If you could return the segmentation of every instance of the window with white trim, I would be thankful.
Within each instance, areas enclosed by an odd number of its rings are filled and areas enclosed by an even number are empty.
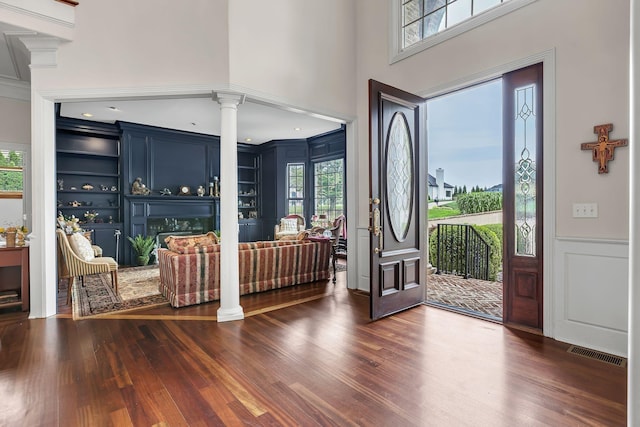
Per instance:
[[[344,159],[340,158],[333,160],[315,163],[314,164],[314,215],[330,222],[339,216],[344,214]]]
[[[509,13],[538,0],[391,0],[391,19],[390,62],[392,63],[405,58]]]
[[[304,216],[304,193],[305,181],[304,177],[305,173],[305,167],[304,163],[287,163],[287,215],[294,214],[298,214]]]
[[[23,152],[14,150],[10,150],[0,149],[0,198],[22,198],[24,181],[23,177],[24,157]]]

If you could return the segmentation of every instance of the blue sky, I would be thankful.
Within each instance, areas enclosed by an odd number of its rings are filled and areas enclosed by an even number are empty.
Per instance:
[[[444,181],[456,187],[466,185],[468,190],[477,185],[481,187],[489,187],[502,183],[502,83],[500,79],[432,99],[427,102],[428,171],[431,175],[436,176],[435,172],[437,168],[444,168]]]

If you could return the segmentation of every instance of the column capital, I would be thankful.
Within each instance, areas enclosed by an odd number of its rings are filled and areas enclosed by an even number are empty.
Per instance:
[[[60,42],[59,38],[33,35],[21,37],[19,39],[30,52],[30,68],[55,68],[57,65],[57,52]]]
[[[212,97],[214,101],[216,101],[222,105],[228,104],[235,105],[239,105],[244,103],[246,95],[233,92],[212,92]]]

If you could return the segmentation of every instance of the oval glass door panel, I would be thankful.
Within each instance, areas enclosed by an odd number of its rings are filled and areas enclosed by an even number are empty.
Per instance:
[[[412,143],[406,119],[403,113],[395,113],[388,130],[385,158],[386,172],[386,192],[387,210],[392,231],[396,239],[401,242],[405,240],[409,228],[413,198],[413,160]]]

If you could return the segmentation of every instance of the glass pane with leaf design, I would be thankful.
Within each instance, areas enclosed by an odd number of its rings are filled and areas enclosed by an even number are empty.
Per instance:
[[[411,138],[405,116],[401,113],[396,113],[393,118],[389,127],[385,165],[386,163],[386,192],[387,210],[392,231],[396,239],[401,242],[405,240],[409,228],[413,197],[413,154]]]
[[[516,89],[514,94],[516,110],[515,123],[515,187],[515,223],[516,255],[527,256],[536,256],[536,250],[536,180],[536,146],[537,118],[535,114],[535,84]]]

